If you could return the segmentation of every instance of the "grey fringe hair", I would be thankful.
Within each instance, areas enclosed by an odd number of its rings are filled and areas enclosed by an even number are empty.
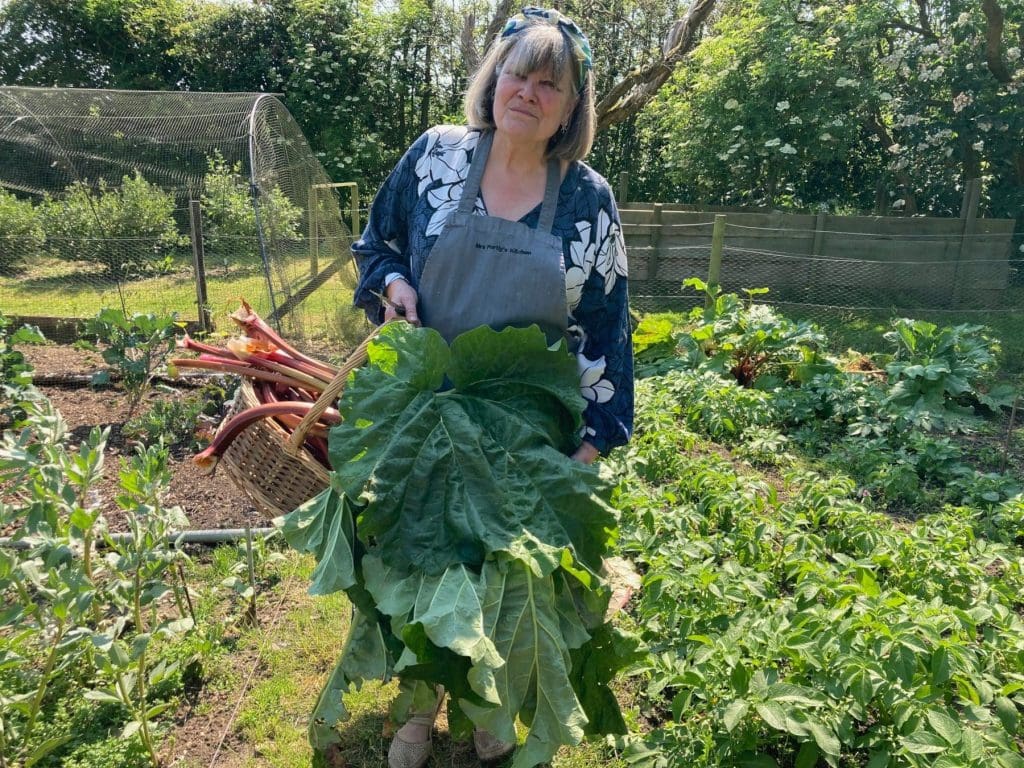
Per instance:
[[[591,149],[596,128],[596,119],[593,74],[587,69],[582,85],[575,83],[576,61],[570,44],[558,28],[547,24],[532,24],[518,34],[496,38],[471,80],[466,92],[464,103],[465,116],[469,127],[480,129],[495,129],[493,106],[497,79],[506,66],[516,73],[526,74],[550,67],[556,79],[561,80],[568,73],[575,86],[578,85],[577,102],[564,131],[558,130],[549,140],[545,159],[571,162],[584,159]]]

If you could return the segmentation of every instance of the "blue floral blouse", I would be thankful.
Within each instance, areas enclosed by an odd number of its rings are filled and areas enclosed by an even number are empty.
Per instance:
[[[576,343],[581,393],[587,402],[582,437],[603,452],[628,441],[632,431],[634,394],[632,348],[628,311],[626,254],[618,213],[608,182],[585,164],[577,161],[570,166],[560,187],[552,233],[562,238],[565,267],[569,337]],[[375,197],[366,229],[352,248],[361,273],[354,300],[375,323],[382,320],[382,306],[372,291],[382,291],[387,274],[399,273],[415,287],[429,251],[459,201],[480,132],[461,126],[438,126],[427,131],[407,151]],[[519,221],[531,227],[537,227],[540,204]],[[478,196],[474,213],[486,215],[485,202]]]

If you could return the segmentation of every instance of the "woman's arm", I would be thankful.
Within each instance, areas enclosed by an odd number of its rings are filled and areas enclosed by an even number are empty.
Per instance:
[[[411,284],[411,270],[408,250],[409,244],[408,225],[411,209],[415,203],[417,186],[414,164],[422,153],[421,144],[425,143],[425,134],[409,148],[378,192],[372,204],[367,225],[359,240],[353,244],[352,249],[360,274],[354,297],[354,304],[364,309],[371,322],[379,323],[384,320],[384,309],[377,294],[389,294],[387,282],[390,275],[400,276],[407,284]]]
[[[578,301],[572,310],[581,344],[577,354],[581,372],[581,392],[588,403],[584,412],[585,429],[581,437],[601,454],[627,442],[631,437],[633,426],[634,395],[632,339],[628,307],[627,272],[626,255],[617,211],[609,189],[603,188],[597,215],[591,223],[593,257],[589,271],[580,276],[583,282]]]

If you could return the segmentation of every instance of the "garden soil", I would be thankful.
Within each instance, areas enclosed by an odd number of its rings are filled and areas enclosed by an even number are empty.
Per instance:
[[[129,418],[127,396],[117,384],[96,390],[88,385],[91,374],[107,368],[98,353],[68,345],[20,345],[20,349],[34,369],[33,376],[37,386],[61,413],[67,423],[73,446],[86,439],[93,427],[110,428],[102,481],[98,488],[101,507],[113,531],[125,528],[115,500],[119,490],[118,477],[121,460],[134,454],[135,443],[122,435],[122,427]],[[168,506],[181,506],[193,530],[271,526],[271,519],[259,510],[224,472],[207,473],[192,462],[195,449],[172,444],[169,457],[170,485],[164,500]],[[188,396],[201,388],[203,380],[194,378],[150,391],[135,412],[144,412],[155,400]]]

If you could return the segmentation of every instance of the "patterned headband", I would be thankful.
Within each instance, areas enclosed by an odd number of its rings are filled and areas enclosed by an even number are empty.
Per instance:
[[[545,23],[557,27],[571,44],[578,65],[577,78],[577,86],[581,89],[585,81],[586,72],[592,68],[592,54],[588,39],[576,23],[555,9],[544,9],[532,6],[523,7],[522,13],[509,18],[500,34],[501,38],[512,36],[517,34],[532,24]]]

